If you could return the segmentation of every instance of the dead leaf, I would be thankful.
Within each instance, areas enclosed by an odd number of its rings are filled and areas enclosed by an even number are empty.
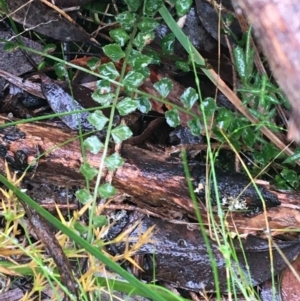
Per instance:
[[[30,0],[32,1],[24,0],[8,0],[7,4],[9,11],[9,15],[14,21],[19,23],[23,25],[27,30],[33,30],[37,32],[61,41],[70,42],[74,41],[83,43],[87,42],[96,43],[91,40],[90,36],[85,30],[80,27],[73,24],[69,21],[61,17],[59,13],[53,9],[45,5],[38,0]]]
[[[60,86],[53,81],[45,75],[41,75],[41,87],[44,95],[53,111],[56,113],[61,113],[68,112],[79,111],[84,109],[75,99]],[[95,128],[86,120],[90,114],[89,112],[83,112],[81,113],[71,114],[59,117],[70,129],[77,130],[79,127],[79,121],[83,129],[88,129],[90,130]]]
[[[5,71],[14,75],[18,75],[23,74],[32,70],[33,66],[28,62],[24,54],[20,49],[10,52],[4,50],[4,46],[5,42],[0,42],[0,69]],[[23,44],[28,47],[40,51],[42,50],[42,46],[38,43],[24,37],[20,37]],[[8,41],[12,38],[13,34],[8,31],[0,31],[0,39]],[[43,59],[42,57],[36,54],[31,53],[30,56],[33,61],[38,65]],[[1,93],[4,86],[4,80],[0,79],[0,91]]]

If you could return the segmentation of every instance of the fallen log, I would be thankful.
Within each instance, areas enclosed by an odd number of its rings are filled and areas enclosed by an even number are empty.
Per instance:
[[[67,187],[76,186],[85,187],[85,180],[80,171],[83,161],[78,134],[61,123],[44,123],[40,122],[21,124],[7,127],[4,122],[6,118],[2,117],[0,125],[0,172],[5,173],[5,159],[14,170],[24,171],[30,163],[32,167],[27,172],[27,177],[32,178],[37,182]],[[160,216],[170,219],[177,218],[185,214],[194,216],[194,208],[187,185],[182,163],[180,159],[172,159],[168,154],[153,152],[124,143],[122,147],[121,155],[126,163],[116,171],[112,183],[120,192],[130,195],[137,206]],[[229,200],[236,199],[248,204],[257,206],[261,205],[260,198],[252,185],[246,186],[251,182],[240,174],[218,171],[218,189],[221,193],[220,198]],[[212,201],[217,202],[212,182],[209,187],[206,181],[206,166],[198,162],[190,162],[189,166],[193,180],[197,189],[200,198],[204,203],[206,196],[206,188],[210,188]],[[258,187],[269,207],[275,206],[279,204],[277,197],[262,186]],[[86,158],[87,162],[94,168],[98,168],[101,161],[101,154],[95,155],[87,151]],[[108,171],[104,168],[101,180],[104,181]],[[204,205],[199,201],[200,208],[205,212]],[[110,148],[109,153],[113,152]]]
[[[5,173],[5,159],[14,170],[24,171],[30,163],[34,165],[27,173],[27,177],[34,177],[34,181],[62,186],[85,186],[85,180],[79,169],[83,162],[78,134],[60,123],[34,123],[20,124],[15,126],[5,127],[3,117],[0,126],[0,171]],[[178,211],[193,212],[193,206],[190,199],[187,187],[182,164],[178,162],[171,162],[164,156],[158,155],[131,145],[123,144],[122,155],[126,163],[116,173],[112,183],[121,191],[134,197],[145,201],[144,207],[147,207],[147,202],[154,207],[158,206],[157,211],[162,215],[172,217],[172,211],[178,217]],[[101,154],[94,155],[87,151],[86,159],[91,166],[98,168],[101,161]],[[108,171],[105,167],[101,179],[104,181]]]

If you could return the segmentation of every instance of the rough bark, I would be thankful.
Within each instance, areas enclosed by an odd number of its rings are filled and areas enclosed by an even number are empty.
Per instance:
[[[55,184],[59,186],[85,186],[85,180],[80,171],[80,167],[83,162],[80,144],[77,133],[68,129],[61,123],[48,123],[20,124],[14,127],[4,127],[4,118],[0,119],[0,171],[5,174],[5,159],[13,169],[23,170],[31,163],[37,161],[27,173],[27,177],[37,182],[45,184]],[[112,183],[120,192],[132,196],[132,202],[136,204],[139,209],[149,212],[164,218],[171,219],[186,215],[194,217],[195,211],[189,194],[181,160],[172,159],[168,154],[153,152],[136,147],[129,144],[123,144],[121,154],[126,163],[115,173]],[[227,172],[217,172],[218,188],[221,200],[225,197],[229,199],[241,197],[245,200],[252,202],[260,202],[253,188],[244,188],[249,184],[249,180],[240,174]],[[281,206],[267,211],[269,227],[283,228],[300,226],[300,218],[297,210],[286,208],[282,211]],[[235,213],[227,216],[228,225],[233,229],[236,224],[242,232],[252,233],[266,228],[265,214],[262,218],[254,218],[252,223],[240,213]],[[205,188],[206,167],[196,162],[190,162],[190,172]],[[87,160],[90,165],[97,168],[101,160],[101,154],[94,155],[88,152]],[[276,202],[276,196],[268,191],[264,186],[259,186],[260,191],[266,201]],[[203,222],[208,222],[208,214],[203,204],[199,202]],[[108,171],[104,169],[102,178],[104,182]],[[288,197],[277,194],[282,202]],[[290,207],[296,207],[292,201]],[[21,152],[20,159],[16,156]],[[214,190],[211,186],[211,196]],[[286,218],[287,214],[289,218],[287,222]]]
[[[28,164],[37,161],[28,173],[28,177],[34,176],[34,179],[43,183],[55,184],[61,186],[85,186],[85,180],[80,171],[80,167],[83,162],[81,149],[79,139],[77,133],[69,130],[64,126],[60,124],[42,123],[35,123],[33,124],[20,124],[15,127],[10,127],[10,131],[0,126],[0,144],[1,150],[0,171],[5,172],[4,159],[6,159],[14,169],[24,170]],[[182,165],[179,161],[175,162],[171,162],[167,157],[161,154],[156,154],[125,143],[122,148],[122,156],[126,162],[116,173],[112,183],[121,191],[145,202],[143,207],[147,209],[147,202],[156,208],[157,213],[171,217],[173,212],[175,216],[177,211],[193,212],[193,206],[190,199],[187,187]],[[95,155],[87,151],[87,162],[92,166],[98,169],[101,159],[101,154]],[[27,158],[23,159],[26,162],[21,166],[17,156],[20,151],[26,154]],[[108,171],[104,168],[102,179],[104,180]],[[24,138],[16,139],[16,134]],[[14,141],[7,139],[13,137]]]

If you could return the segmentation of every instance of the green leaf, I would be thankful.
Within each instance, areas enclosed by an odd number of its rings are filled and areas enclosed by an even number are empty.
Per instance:
[[[108,224],[108,222],[106,216],[102,215],[98,216],[97,215],[93,215],[92,218],[92,220],[94,227],[99,228],[100,228]]]
[[[285,180],[279,175],[277,175],[279,174],[275,175],[275,180],[274,182],[276,183],[274,183],[276,187],[276,189],[289,190],[291,189],[287,184]]]
[[[38,71],[42,70],[47,67],[47,64],[45,60],[43,61],[39,64],[38,63],[37,70],[40,70]]]
[[[147,56],[151,58],[151,64],[159,65],[160,63],[160,55],[157,51],[150,49],[148,50],[147,48]]]
[[[65,66],[65,64],[61,63],[57,63],[55,64],[54,65],[54,69],[57,76],[61,79],[67,77],[68,77],[68,72]]]
[[[100,104],[104,106],[106,106],[110,105],[113,98],[114,98],[114,94],[112,93],[103,94],[102,95],[101,90],[97,90],[93,92],[91,96],[92,96],[93,100],[94,100]]]
[[[294,151],[294,154],[285,159],[283,163],[294,163],[298,161],[299,159],[300,161],[300,149],[298,148],[297,147]]]
[[[247,119],[243,117],[237,116],[236,115],[234,119],[233,119],[229,129],[229,132],[232,132],[232,136],[233,134],[234,138],[239,139],[243,133],[244,130],[249,128],[254,134],[256,132],[254,131],[252,126],[249,127],[249,123]]]
[[[251,26],[246,33],[246,42],[245,57],[246,67],[246,71],[247,81],[252,75],[254,64],[254,57],[255,53],[254,49],[251,44],[252,34],[251,32],[252,30]]]
[[[133,13],[126,11],[116,16],[117,23],[118,22],[119,22],[124,30],[128,31],[128,32],[132,30],[134,24],[136,23],[137,19],[137,15]]]
[[[88,121],[98,130],[102,130],[109,119],[99,110],[96,110],[88,116]]]
[[[145,46],[149,44],[154,40],[155,36],[156,35],[152,32],[146,33],[141,33],[141,32],[137,34],[133,41],[133,43],[136,47],[138,50],[142,50]]]
[[[186,89],[181,96],[180,99],[183,103],[187,109],[191,109],[192,107],[198,99],[199,97],[195,89],[191,87],[190,87]]]
[[[134,50],[133,49],[128,58],[128,62],[134,71],[138,71],[141,69],[146,68],[149,64],[153,63],[153,62],[152,58],[138,51]]]
[[[176,60],[175,65],[177,68],[178,69],[179,69],[185,72],[189,72],[190,70],[190,66],[188,62],[184,61],[177,61]]]
[[[175,9],[176,7],[177,14],[178,16],[182,16],[188,13],[191,7],[193,1],[191,0],[176,0]]]
[[[214,98],[210,97],[208,97],[204,99],[201,106],[202,106],[205,113],[206,118],[210,118],[215,112],[217,108]]]
[[[74,224],[74,229],[80,233],[82,235],[88,232],[88,227],[77,221]]]
[[[231,124],[233,120],[234,116],[233,112],[230,111],[224,108],[221,108],[218,113],[217,119],[218,125],[218,127],[224,130],[228,129],[228,128]]]
[[[142,74],[145,78],[150,76],[150,73],[149,68],[147,68],[148,65],[152,63],[152,59],[148,56],[145,55],[138,51],[134,50],[132,50],[132,51],[128,58],[128,63],[132,68],[132,70],[138,72]]]
[[[95,70],[98,68],[101,62],[99,59],[100,58],[93,57],[87,60],[87,65],[90,69],[94,71]]]
[[[280,102],[277,97],[276,97],[273,95],[265,95],[265,98],[268,103],[265,107],[267,109],[268,107],[268,110],[271,104],[279,105],[280,103]]]
[[[144,79],[143,73],[142,75],[141,73],[134,71],[129,71],[125,77],[122,82],[126,91],[130,92],[134,90],[143,83]]]
[[[236,69],[239,75],[242,80],[246,78],[246,63],[244,50],[240,46],[236,46],[233,50],[233,52],[235,64]]]
[[[256,141],[256,136],[255,132],[252,127],[248,127],[244,128],[242,132],[242,136],[246,144],[249,148],[253,147],[253,146]]]
[[[166,120],[167,122],[171,127],[175,127],[179,125],[180,124],[180,120],[179,116],[178,111],[177,109],[173,109],[168,111],[165,113]]]
[[[226,27],[230,27],[231,25],[235,20],[235,16],[233,14],[229,13],[225,15],[225,17],[224,19],[222,15],[222,19],[224,20],[222,20],[224,23]],[[225,34],[230,34],[230,31],[224,28],[223,27],[225,26],[222,26],[222,30],[223,29]]]
[[[146,114],[150,111],[152,107],[150,102],[148,98],[144,96],[142,96],[136,99],[136,100],[138,104],[138,110],[143,113]]]
[[[136,12],[141,5],[142,1],[141,3],[141,0],[125,0],[125,2],[127,5],[130,11]]]
[[[110,156],[105,158],[105,162],[109,171],[113,171],[120,167],[124,164],[124,160],[122,158],[118,153],[115,153]]]
[[[163,1],[161,0],[145,0],[144,9],[144,14],[149,16],[153,16],[161,7],[163,5]]]
[[[98,154],[99,152],[102,148],[103,147],[103,143],[101,142],[97,136],[93,135],[85,139],[83,144],[87,150],[94,154]]]
[[[137,26],[140,30],[140,31],[145,33],[152,32],[159,24],[155,19],[148,17],[143,17],[137,25]]]
[[[115,187],[108,183],[101,185],[98,189],[99,194],[102,199],[106,199],[115,195],[116,194],[116,190]]]
[[[202,130],[202,126],[200,122],[200,119],[199,118],[195,118],[193,119],[188,121],[188,123],[187,123],[189,128],[191,132],[194,136],[199,136],[201,134]]]
[[[43,47],[42,52],[47,53],[51,53],[55,51],[56,49],[56,45],[52,43],[51,44],[47,44]]]
[[[173,88],[173,84],[171,79],[167,78],[164,78],[157,82],[153,85],[156,91],[164,98],[166,98],[170,92]]]
[[[222,133],[218,127],[213,127],[213,133],[216,139],[221,143],[225,143],[226,141],[225,137],[224,139],[224,134]]]
[[[119,73],[112,62],[108,62],[110,63],[102,64],[99,68],[99,74],[106,78],[108,78],[112,80],[114,80],[121,75]]]
[[[107,45],[102,48],[104,52],[111,60],[116,62],[125,57],[125,53],[122,49],[120,45],[116,44],[110,44],[108,45]]]
[[[110,37],[122,47],[125,46],[126,42],[129,40],[129,36],[125,30],[121,28],[117,29],[115,29],[110,31],[109,33]]]
[[[295,187],[296,187],[300,184],[298,184],[299,180],[297,172],[294,171],[290,169],[286,168],[284,168],[280,173],[283,178],[284,178],[286,182],[290,184],[290,186]]]
[[[91,181],[98,173],[98,170],[93,167],[89,164],[87,163],[83,163],[85,164],[82,164],[80,168],[80,172],[84,175],[85,178]]]
[[[91,200],[92,200],[93,197],[92,196],[86,189],[79,189],[81,190],[77,190],[75,194],[77,199],[83,204],[85,204]]]
[[[165,54],[174,54],[174,50],[175,36],[173,33],[168,33],[170,34],[165,35],[161,41],[162,52]]]
[[[17,50],[19,47],[20,46],[16,43],[9,41],[7,42],[5,42],[3,49],[4,51],[11,52]]]
[[[116,108],[117,108],[120,115],[123,116],[127,115],[132,112],[136,110],[137,108],[137,102],[134,100],[128,97],[125,98],[117,104]]]
[[[111,133],[112,136],[115,142],[116,143],[120,143],[125,140],[131,137],[133,133],[132,132],[130,129],[130,128],[125,125],[122,124],[112,130]]]
[[[273,130],[276,130],[277,127],[275,127],[273,121],[272,123],[272,119],[275,115],[276,111],[276,109],[274,108],[270,110],[266,112],[268,113],[257,112],[259,111],[255,110],[249,108],[249,111],[257,118],[261,120],[261,121],[257,126],[259,127],[263,125],[273,128]]]
[[[99,94],[104,95],[102,94],[106,94],[110,92],[111,92],[111,86],[110,81],[102,79],[104,80],[99,80],[96,82],[96,86]]]
[[[265,143],[264,146],[259,153],[256,154],[255,158],[261,157],[259,158],[259,162],[263,162],[263,165],[265,165],[269,164],[269,162],[273,161],[276,156],[278,155],[279,151],[279,149],[272,144],[270,143]]]

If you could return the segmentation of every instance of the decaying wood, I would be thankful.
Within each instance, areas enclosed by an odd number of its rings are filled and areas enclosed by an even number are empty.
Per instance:
[[[33,163],[32,171],[28,172],[28,177],[34,177],[37,181],[64,186],[85,185],[85,180],[80,171],[80,167],[83,163],[81,149],[77,134],[71,131],[64,126],[44,123],[36,123],[32,124],[21,124],[15,127],[23,133],[24,139],[6,142],[4,133],[0,134],[0,144],[3,148],[7,148],[7,156],[14,158],[16,152],[22,150],[28,155],[28,163]],[[144,208],[149,201],[152,205],[158,202],[162,203],[156,209],[161,215],[172,216],[172,211],[174,211],[174,216],[177,211],[193,212],[193,206],[190,200],[182,165],[177,162],[168,162],[167,156],[158,155],[133,146],[124,144],[122,155],[126,163],[116,172],[113,184],[122,192],[132,195],[145,201]],[[87,154],[87,160],[91,166],[98,168],[101,160],[101,154],[95,155],[89,152]],[[4,158],[2,153],[0,164],[0,170],[4,173]],[[105,168],[101,177],[104,181],[107,172]],[[36,158],[44,153],[38,160]]]
[[[300,140],[300,103],[298,93],[299,88],[300,70],[300,2],[297,0],[288,0],[284,1],[272,0],[233,0],[232,3],[238,3],[245,13],[254,29],[258,39],[268,60],[275,77],[289,100],[293,110],[292,120],[290,121],[288,139],[293,139]]]
[[[121,154],[124,159],[125,163],[115,174],[113,184],[120,192],[131,196],[133,201],[138,207],[162,217],[170,219],[177,218],[183,215],[194,216],[194,208],[189,194],[181,160],[172,159],[168,154],[153,152],[136,147],[129,144],[123,144]],[[10,159],[11,165],[14,166],[13,161],[18,151],[26,153],[28,158],[27,162],[34,165],[26,176],[40,183],[55,184],[61,186],[85,186],[85,180],[80,171],[80,167],[83,163],[81,149],[77,133],[68,129],[61,123],[48,123],[20,124],[11,129],[18,130],[23,138],[7,140],[12,134],[5,129],[4,124],[5,117],[0,125],[0,172],[5,173],[4,160]],[[230,227],[235,223],[246,229],[248,225],[246,220],[242,214],[234,214],[234,219],[228,218]],[[88,151],[86,158],[91,166],[98,168],[101,160],[101,154],[94,155]],[[197,171],[205,176],[205,166],[194,162],[190,166],[191,172]],[[298,216],[293,219],[292,215],[298,214],[297,210],[286,208],[291,211],[290,218],[296,221],[295,227],[300,226],[300,220]],[[262,230],[266,228],[265,219],[261,219],[259,224],[255,223],[255,230]],[[207,222],[207,213],[204,206],[199,202],[204,222]],[[105,168],[101,177],[104,182],[107,172]],[[223,191],[228,190],[223,184]],[[236,183],[232,183],[234,191]],[[280,222],[276,219],[276,227]]]

